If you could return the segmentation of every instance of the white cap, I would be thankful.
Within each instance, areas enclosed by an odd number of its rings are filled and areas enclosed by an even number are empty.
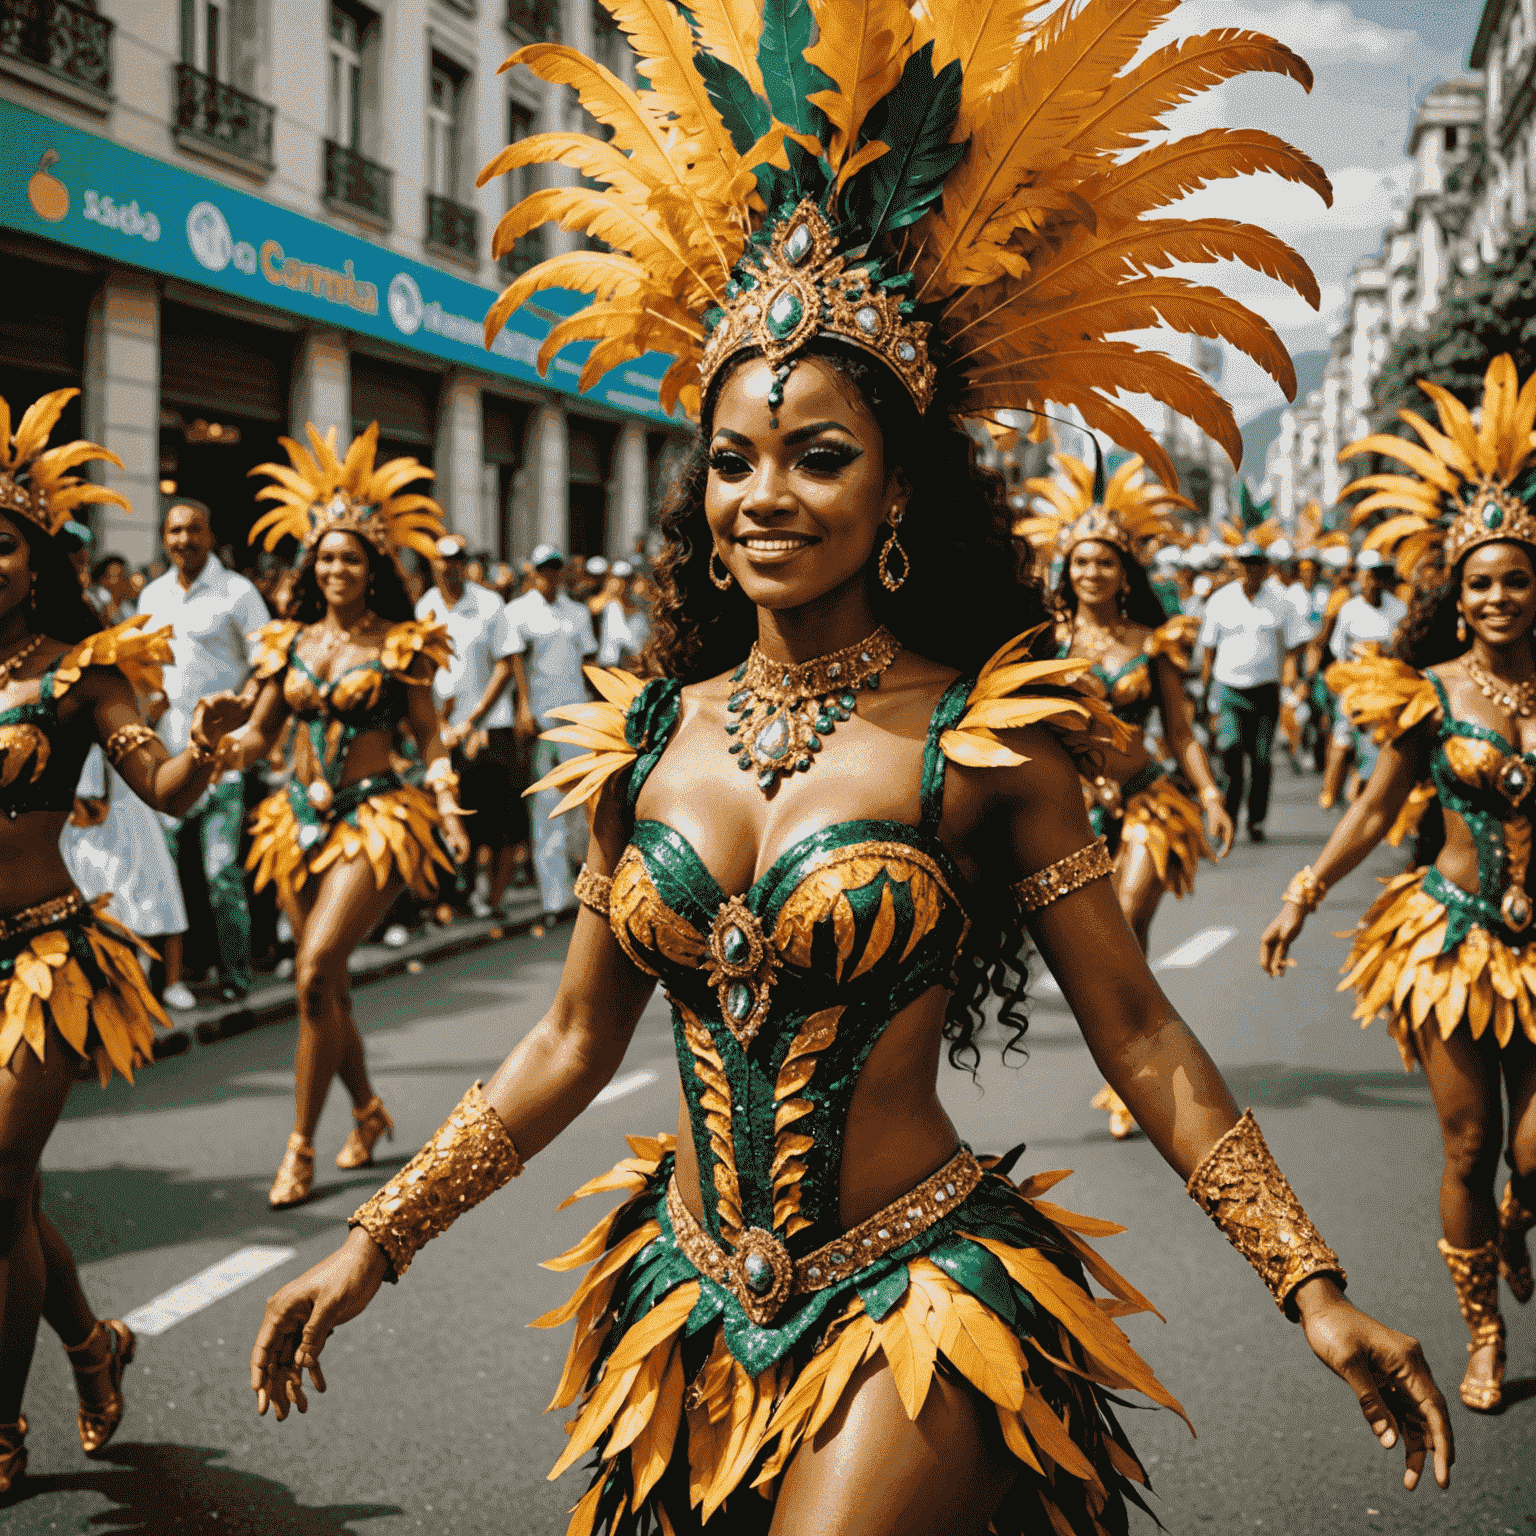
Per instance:
[[[1153,558],[1155,564],[1171,568],[1175,568],[1183,563],[1183,553],[1176,545],[1165,545],[1157,550]]]
[[[1204,597],[1208,596],[1212,590],[1214,583],[1209,575],[1202,574],[1196,577],[1192,584],[1193,591],[1197,596]]]
[[[604,557],[595,555],[588,558],[584,567],[586,574],[593,576],[605,576],[609,569],[609,563]]]
[[[1351,562],[1351,554],[1348,548],[1343,546],[1330,546],[1323,549],[1320,553],[1321,562],[1332,570],[1340,571],[1348,567]]]
[[[546,543],[542,543],[535,547],[530,558],[530,564],[536,569],[546,566],[564,565],[564,556],[556,546]]]
[[[1294,550],[1289,541],[1283,538],[1278,538],[1269,547],[1269,556],[1272,561],[1279,562],[1287,561],[1293,558]]]
[[[633,576],[633,565],[628,561],[620,560],[614,562],[609,569],[609,574],[614,577],[623,579]]]
[[[1384,566],[1388,563],[1379,551],[1372,549],[1363,549],[1356,559],[1357,569],[1361,571],[1375,570]]]
[[[442,536],[436,541],[435,548],[439,557],[443,559],[464,558],[467,552],[467,544],[462,535],[451,533]]]

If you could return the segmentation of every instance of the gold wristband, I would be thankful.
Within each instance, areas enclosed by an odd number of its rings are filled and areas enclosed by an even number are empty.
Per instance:
[[[1299,1317],[1291,1298],[1298,1286],[1316,1274],[1332,1274],[1343,1287],[1347,1277],[1336,1253],[1326,1244],[1307,1216],[1269,1150],[1250,1108],[1209,1150],[1185,1185],[1189,1193],[1261,1277],[1285,1315],[1295,1322]]]
[[[474,1083],[437,1133],[413,1159],[350,1218],[349,1226],[362,1227],[389,1259],[392,1282],[404,1275],[416,1253],[432,1238],[445,1231],[460,1214],[477,1204],[522,1171],[522,1161],[501,1120],[482,1095],[480,1082]]]
[[[610,912],[612,879],[592,872],[584,862],[576,878],[574,890],[577,899],[591,910],[606,920]]]
[[[103,745],[107,756],[114,767],[118,766],[130,755],[152,741],[158,740],[157,733],[149,726],[141,722],[132,722],[117,729],[109,735]]]
[[[1326,895],[1328,889],[1308,864],[1294,875],[1283,896],[1283,902],[1296,905],[1306,914],[1318,909]]]
[[[1108,853],[1105,839],[1101,837],[1093,843],[1072,853],[1018,882],[1011,889],[1024,912],[1037,912],[1064,896],[1098,879],[1109,876],[1113,871],[1113,861]]]

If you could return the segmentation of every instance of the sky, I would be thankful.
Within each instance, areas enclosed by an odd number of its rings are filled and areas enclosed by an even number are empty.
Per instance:
[[[1348,273],[1360,258],[1380,250],[1382,234],[1408,185],[1406,139],[1416,100],[1431,83],[1467,73],[1467,59],[1483,0],[1186,0],[1147,47],[1216,27],[1243,27],[1276,37],[1307,59],[1316,79],[1310,95],[1285,77],[1249,75],[1223,85],[1178,109],[1167,121],[1175,138],[1216,126],[1260,128],[1275,133],[1308,153],[1327,170],[1336,192],[1331,210],[1309,191],[1268,175],[1225,180],[1161,214],[1214,215],[1260,223],[1290,242],[1310,263],[1323,290],[1320,313],[1288,289],[1236,265],[1184,269],[1189,276],[1218,285],[1266,316],[1293,353],[1325,347],[1341,316]],[[1222,387],[1241,422],[1284,401],[1278,387],[1255,365],[1229,348]],[[1263,465],[1244,465],[1245,472],[1256,482]]]

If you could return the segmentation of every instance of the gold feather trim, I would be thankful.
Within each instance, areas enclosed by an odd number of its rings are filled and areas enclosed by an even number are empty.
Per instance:
[[[1381,655],[1379,645],[1371,642],[1361,645],[1358,660],[1334,662],[1325,672],[1325,683],[1338,696],[1339,706],[1357,728],[1369,731],[1378,743],[1395,741],[1423,720],[1440,714],[1440,704],[1434,685],[1426,676],[1401,661]]]
[[[1095,538],[1105,538],[1133,554],[1146,540],[1178,540],[1182,531],[1173,511],[1176,507],[1196,511],[1195,504],[1144,474],[1145,460],[1137,455],[1119,466],[1107,484],[1102,503],[1094,502],[1094,470],[1075,456],[1058,451],[1055,465],[1066,483],[1058,478],[1032,477],[1025,480],[1023,490],[1045,501],[1053,510],[1016,523],[1014,533],[1032,540],[1047,558],[1053,550],[1065,555],[1073,545]]]
[[[122,470],[124,464],[115,452],[82,439],[43,451],[67,403],[81,392],[76,388],[63,388],[41,396],[26,409],[12,436],[10,404],[0,398],[0,497],[7,513],[22,516],[55,537],[62,531],[76,508],[89,505],[116,504],[131,513],[131,504],[121,492],[68,473],[89,462],[107,462]]]
[[[624,731],[628,710],[643,689],[644,682],[627,671],[584,666],[585,677],[603,697],[598,701],[551,708],[550,715],[572,723],[541,732],[541,739],[583,746],[590,750],[559,765],[523,791],[525,798],[545,789],[576,785],[550,813],[551,819],[594,797],[612,776],[632,765],[639,753],[628,742]]]
[[[1122,843],[1143,846],[1151,858],[1160,886],[1180,899],[1193,893],[1197,866],[1202,856],[1214,859],[1214,852],[1207,840],[1199,808],[1164,777],[1131,797],[1125,806],[1121,834]]]
[[[772,1168],[773,1228],[787,1238],[812,1224],[801,1213],[801,1183],[807,1167],[803,1156],[815,1146],[815,1139],[793,1128],[799,1121],[813,1112],[813,1104],[801,1095],[814,1076],[818,1055],[833,1043],[844,1007],[840,1005],[812,1015],[800,1026],[780,1067],[775,1086],[775,1138]]]
[[[1405,800],[1392,826],[1386,834],[1385,840],[1391,847],[1400,847],[1407,839],[1416,835],[1420,824],[1430,802],[1434,800],[1437,792],[1433,780],[1424,780],[1414,786]]]
[[[454,648],[445,624],[411,620],[396,624],[386,634],[380,654],[380,661],[385,670],[406,682],[430,682],[430,678],[413,680],[408,674],[418,655],[425,657],[437,669],[450,667],[454,654]]]
[[[254,647],[252,675],[261,681],[279,675],[287,668],[292,645],[304,626],[296,620],[272,620],[249,637]]]
[[[1163,656],[1169,659],[1180,673],[1190,670],[1193,648],[1198,637],[1200,622],[1194,615],[1177,615],[1153,631],[1144,649],[1149,657]]]
[[[124,674],[137,695],[160,690],[163,684],[162,666],[173,661],[172,646],[173,630],[170,625],[151,632],[143,632],[143,627],[150,622],[150,615],[137,616],[111,628],[88,637],[70,650],[60,661],[54,674],[53,695],[56,700],[62,697],[90,666],[115,666]]]
[[[692,1011],[674,1000],[674,1005],[682,1021],[685,1040],[692,1055],[694,1074],[702,1085],[700,1101],[713,1159],[712,1182],[716,1195],[716,1212],[722,1238],[733,1247],[739,1242],[745,1228],[742,1211],[733,1135],[731,1089],[725,1066],[709,1030]]]

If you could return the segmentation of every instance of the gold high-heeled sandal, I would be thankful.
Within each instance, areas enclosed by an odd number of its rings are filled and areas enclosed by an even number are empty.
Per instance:
[[[24,1474],[27,1464],[27,1452],[24,1441],[28,1426],[26,1419],[22,1417],[10,1424],[0,1424],[0,1495],[7,1493]]]
[[[314,1150],[311,1141],[299,1133],[290,1133],[286,1146],[284,1157],[269,1193],[269,1206],[275,1210],[301,1203],[308,1198],[314,1180]]]
[[[1450,1271],[1461,1313],[1472,1337],[1467,1351],[1471,1357],[1489,1345],[1496,1347],[1493,1375],[1473,1377],[1471,1362],[1459,1388],[1460,1399],[1471,1410],[1490,1413],[1502,1406],[1502,1388],[1506,1360],[1504,1323],[1498,1308],[1498,1290],[1500,1249],[1498,1241],[1492,1239],[1476,1248],[1460,1250],[1441,1238],[1437,1245]]]
[[[385,1134],[393,1141],[394,1122],[385,1109],[379,1096],[375,1095],[362,1109],[352,1110],[355,1124],[336,1159],[337,1168],[350,1169],[368,1166],[373,1162],[373,1148]]]
[[[136,1339],[131,1329],[118,1319],[98,1320],[87,1339],[77,1346],[64,1346],[64,1352],[69,1356],[81,1402],[77,1412],[77,1427],[82,1449],[89,1454],[105,1446],[121,1422],[126,1407],[121,1387],[125,1370],[134,1358]],[[84,1394],[80,1392],[81,1379],[95,1377],[103,1372],[107,1373],[106,1388],[92,1394],[105,1402],[98,1408],[87,1407]],[[78,1364],[76,1358],[104,1342],[107,1351],[98,1363],[90,1365]]]
[[[1500,1228],[1500,1270],[1517,1302],[1523,1304],[1529,1302],[1536,1291],[1536,1281],[1533,1277],[1532,1264],[1526,1241],[1526,1234],[1536,1223],[1536,1215],[1525,1209],[1515,1197],[1512,1180],[1507,1183],[1498,1208]]]

